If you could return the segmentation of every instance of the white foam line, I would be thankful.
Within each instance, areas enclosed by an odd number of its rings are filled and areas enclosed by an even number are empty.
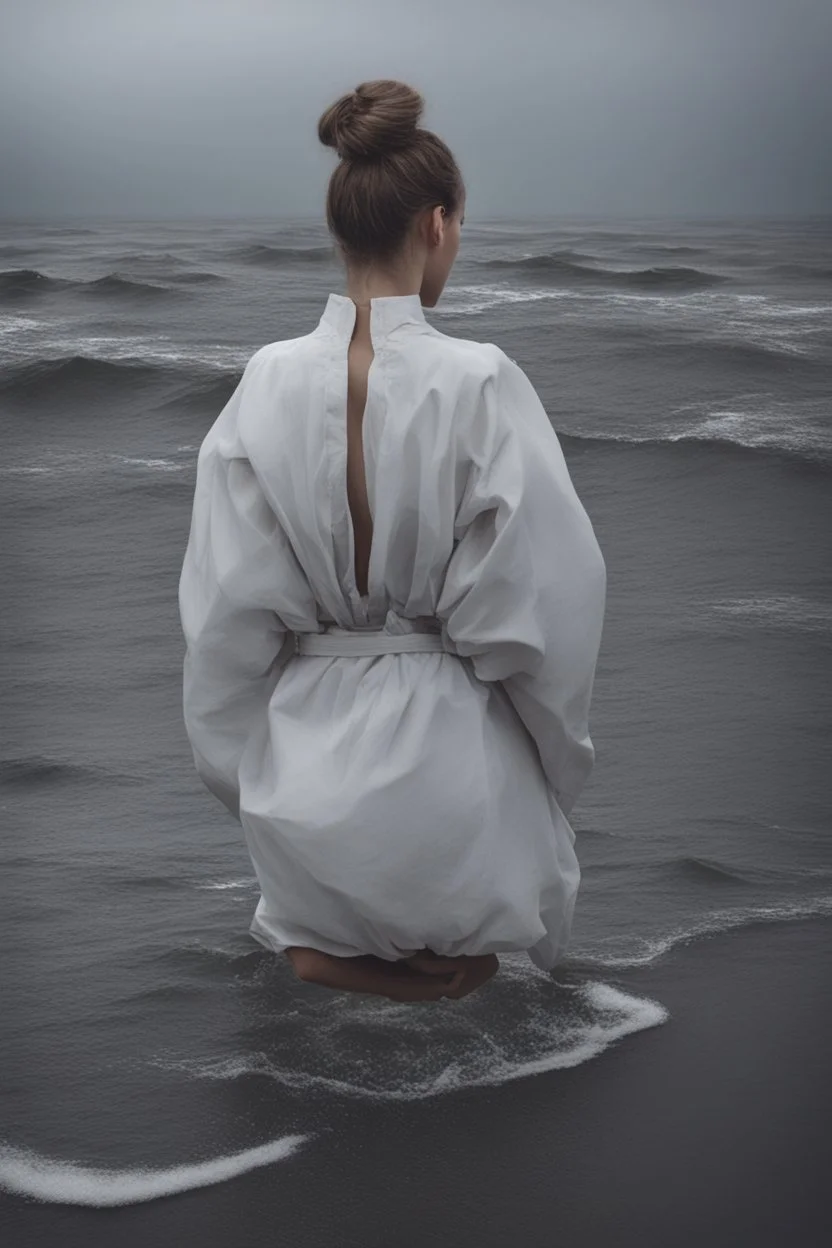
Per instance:
[[[607,955],[598,949],[567,957],[563,966],[577,970],[584,967],[603,968],[632,968],[653,964],[678,945],[756,923],[786,922],[817,917],[832,916],[832,896],[824,895],[816,898],[770,906],[756,906],[730,911],[714,911],[690,927],[676,930],[660,937],[644,938],[641,943],[642,951],[619,955]]]
[[[630,995],[601,981],[589,981],[578,989],[597,1016],[593,1021],[577,1025],[574,1044],[525,1060],[511,1061],[494,1052],[477,1065],[476,1074],[463,1069],[453,1060],[435,1077],[394,1087],[378,1088],[312,1072],[287,1070],[274,1063],[266,1053],[258,1052],[230,1058],[204,1059],[151,1059],[149,1064],[186,1073],[201,1079],[232,1080],[245,1076],[258,1075],[272,1079],[285,1087],[307,1092],[313,1088],[335,1094],[382,1101],[412,1101],[479,1087],[497,1087],[514,1080],[583,1064],[595,1058],[616,1041],[628,1035],[663,1024],[670,1016],[668,1009],[656,1000]],[[434,1003],[441,1013],[458,1007],[446,1001]],[[386,1006],[394,1022],[398,1010],[396,1006]],[[406,1017],[411,1018],[412,1005],[400,1007]],[[529,979],[529,972],[522,970],[519,977]]]
[[[433,310],[439,315],[459,316],[474,315],[498,305],[509,303],[525,303],[543,300],[555,300],[582,297],[582,293],[563,288],[516,290],[509,287],[474,286],[458,286],[448,293],[454,298],[444,306]]]
[[[99,470],[106,466],[103,461],[108,460],[117,468],[123,465],[127,470],[137,469],[141,471],[169,473],[178,473],[192,468],[192,464],[176,462],[170,459],[158,456],[154,457],[129,456],[113,452],[95,452],[85,453],[59,452],[47,447],[45,452],[52,458],[52,465],[15,465],[0,467],[0,475],[16,475],[51,474],[59,469],[64,476],[69,472],[86,474]]]
[[[195,882],[193,886],[202,890],[234,890],[254,887],[258,882],[256,876],[226,881],[208,882]]]
[[[182,471],[187,465],[177,464],[161,458],[153,458],[131,457],[119,455],[112,455],[111,458],[114,458],[125,464],[133,466],[144,467],[166,471]]]
[[[725,614],[742,618],[761,619],[766,623],[781,624],[791,627],[802,627],[812,630],[827,632],[832,624],[832,604],[813,600],[797,595],[770,595],[757,598],[741,598],[716,601],[710,604],[710,609]]]
[[[17,332],[21,332],[47,324],[48,322],[32,318],[15,316],[0,316],[0,334],[8,334]]]
[[[571,1049],[546,1055],[538,1059],[519,1064],[516,1068],[503,1072],[498,1079],[487,1079],[486,1083],[499,1083],[557,1069],[564,1069],[583,1064],[599,1055],[615,1041],[628,1035],[663,1024],[670,1016],[668,1009],[658,1001],[631,996],[603,982],[590,982],[584,985],[585,998],[600,1012],[619,1016],[616,1021],[599,1021],[586,1027],[582,1040]]]
[[[139,365],[152,365],[160,363],[199,365],[222,372],[243,367],[256,347],[247,348],[219,343],[211,344],[196,344],[178,343],[168,335],[142,336],[64,336],[40,338],[37,343],[39,356],[54,354],[64,358],[50,361],[54,363],[65,362],[71,357],[79,355],[105,363],[111,363],[124,360]],[[31,322],[36,325],[48,322]],[[38,363],[37,359],[25,362]],[[159,345],[168,341],[169,346]]]
[[[108,1207],[142,1202],[225,1181],[250,1170],[289,1158],[310,1137],[303,1135],[288,1135],[260,1146],[208,1161],[155,1170],[140,1168],[117,1171],[84,1166],[43,1156],[33,1150],[0,1142],[0,1190],[30,1196],[42,1202]]]

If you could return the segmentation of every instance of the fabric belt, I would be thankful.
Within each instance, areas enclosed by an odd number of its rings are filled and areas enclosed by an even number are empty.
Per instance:
[[[429,652],[444,651],[448,653],[456,653],[446,649],[441,633],[421,632],[409,632],[401,634],[390,634],[381,629],[350,629],[331,627],[324,633],[298,633],[295,637],[295,653],[299,655],[372,655],[408,652]]]

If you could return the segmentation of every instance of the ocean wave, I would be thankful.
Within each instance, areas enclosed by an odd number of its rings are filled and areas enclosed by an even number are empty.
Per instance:
[[[261,243],[251,243],[227,249],[228,257],[242,263],[271,267],[277,267],[296,262],[317,263],[334,263],[336,258],[334,247],[329,245],[302,247],[280,246]]]
[[[136,386],[158,382],[161,366],[129,360],[112,361],[76,354],[70,356],[54,358],[41,358],[30,362],[13,364],[0,368],[0,394],[17,400],[53,397],[71,388],[74,397],[78,397],[80,390],[100,397],[103,390],[135,390]]]
[[[223,282],[228,280],[225,276],[206,270],[195,270],[169,273],[165,275],[165,281],[177,284],[199,284]]]
[[[639,242],[634,245],[637,250],[642,252],[693,256],[707,254],[707,249],[703,247],[680,244],[675,244],[656,242]]]
[[[828,471],[832,468],[832,431],[794,425],[783,428],[758,427],[752,414],[733,413],[716,415],[681,430],[640,434],[632,432],[593,432],[579,433],[557,430],[558,438],[566,446],[611,445],[676,448],[710,447],[712,452],[763,453],[794,460]],[[0,476],[31,480],[33,489],[39,481],[111,475],[139,487],[142,482],[189,480],[198,446],[184,446],[144,455],[97,451],[70,451],[45,445],[37,451],[38,459],[16,462],[10,457],[0,467]],[[199,386],[153,407],[154,411],[218,412],[233,389],[233,380]],[[790,623],[783,613],[787,607],[771,605],[770,616]],[[824,622],[808,615],[805,624],[807,628]],[[743,606],[736,605],[734,614],[742,614]]]
[[[253,349],[217,343],[185,347],[160,335],[155,338],[139,337],[123,340],[89,336],[66,344],[60,339],[38,345],[43,353],[33,357],[22,352],[5,354],[8,362],[0,366],[0,394],[8,405],[31,411],[31,405],[76,402],[81,399],[99,406],[109,401],[135,401],[139,395],[144,411],[191,413],[198,415],[218,414],[234,391]],[[65,346],[70,348],[70,354],[60,351]],[[45,354],[51,347],[56,354]]]
[[[507,286],[477,285],[468,284],[455,286],[447,290],[443,296],[442,306],[432,309],[432,313],[440,317],[478,315],[493,308],[517,304],[570,298],[573,293],[567,290],[544,289],[536,290],[521,290]]]
[[[184,383],[186,389],[210,386],[234,389],[250,354],[237,348],[207,347],[199,356],[148,342],[136,351],[136,344],[126,343],[116,350],[105,340],[88,339],[85,343],[89,351],[65,355],[45,356],[0,366],[0,394],[12,401],[46,400],[70,395],[75,400],[82,394],[98,400],[110,393],[134,395],[138,387],[154,388],[163,383]],[[104,351],[102,355],[88,353],[97,346]]]
[[[63,225],[56,225],[52,226],[36,226],[38,237],[45,236],[66,237],[83,236],[92,236],[100,232],[95,228]]]
[[[675,873],[689,879],[711,885],[730,884],[746,884],[751,883],[741,871],[714,860],[702,856],[686,855],[674,861],[671,868]]]
[[[720,284],[728,280],[722,275],[693,267],[677,266],[654,266],[642,269],[624,270],[607,268],[599,264],[594,267],[575,259],[576,253],[567,250],[563,252],[551,252],[509,259],[492,258],[476,261],[477,265],[491,269],[509,269],[521,275],[529,274],[536,278],[544,278],[556,282],[565,281],[649,289],[664,288],[695,290]]]
[[[608,242],[632,242],[636,245],[645,239],[651,240],[655,234],[652,230],[615,228],[615,229],[594,228],[590,226],[586,228],[579,228],[570,231],[573,241],[592,243],[597,240]],[[543,234],[550,232],[544,228]]]
[[[667,363],[711,367],[721,361],[732,370],[790,372],[796,363],[808,368],[818,365],[826,378],[829,368],[829,353],[824,346],[826,338],[832,344],[832,302],[809,303],[725,290],[689,290],[676,293],[546,286],[468,285],[449,287],[434,313],[439,316],[475,317],[489,310],[556,301],[557,305],[553,327],[574,322],[596,335],[603,332],[602,345],[614,351],[620,346],[626,354],[640,348],[653,359],[659,354]]]
[[[254,1169],[288,1159],[313,1136],[294,1133],[240,1152],[206,1160],[158,1169],[134,1167],[121,1170],[87,1166],[46,1156],[34,1150],[0,1142],[0,1189],[47,1203],[82,1205],[100,1208],[134,1204],[224,1182]]]
[[[638,858],[609,861],[596,861],[583,866],[583,874],[588,880],[592,877],[630,873],[642,879],[646,873],[667,877],[672,885],[679,880],[716,887],[727,886],[744,888],[751,885],[782,886],[785,881],[795,881],[802,885],[819,877],[832,878],[832,868],[766,866],[758,861],[738,867],[703,855],[689,854],[654,860]],[[832,620],[832,608],[827,619]]]
[[[605,982],[559,983],[532,967],[524,953],[501,956],[501,973],[476,994],[461,1000],[402,1004],[354,994],[299,994],[293,998],[291,1016],[283,1009],[283,1038],[273,1049],[199,1059],[158,1056],[149,1064],[202,1079],[232,1080],[253,1076],[266,1077],[305,1097],[317,1093],[383,1101],[417,1101],[473,1088],[497,1087],[511,1081],[587,1063],[624,1037],[665,1023],[670,1014],[661,1003],[627,993]]]
[[[117,363],[175,365],[186,380],[189,374],[195,382],[207,373],[225,372],[238,378],[257,346],[224,342],[184,342],[172,335],[160,332],[153,334],[77,334],[58,331],[49,336],[39,335],[36,346],[16,348],[16,357],[11,357],[14,367],[36,368],[80,358],[104,364]],[[14,316],[0,318],[0,332],[7,323],[15,333],[33,327],[58,328],[58,323]],[[31,354],[35,348],[39,354]]]
[[[195,881],[190,881],[193,887],[202,890],[224,891],[231,890],[251,889],[258,887],[258,881],[256,876],[237,879],[207,882]]]
[[[0,300],[25,295],[46,293],[68,287],[73,284],[71,280],[46,276],[38,270],[24,269],[7,270],[0,272]]]
[[[708,603],[708,609],[725,617],[758,624],[832,635],[832,603],[814,600],[795,594],[785,595],[766,595],[725,599]]]
[[[116,296],[164,297],[170,293],[169,289],[163,285],[138,280],[124,276],[116,272],[112,272],[98,278],[85,281],[78,281],[73,283],[77,290],[85,294],[93,296],[101,295]]]
[[[827,468],[832,467],[832,425],[825,423],[825,415],[813,401],[774,401],[764,396],[737,397],[735,407],[719,408],[700,402],[678,406],[664,426],[649,432],[624,431],[558,432],[558,437],[579,442],[609,442],[633,445],[670,445],[701,444],[744,451],[766,452],[797,459]]]
[[[45,326],[49,322],[28,316],[10,315],[0,315],[0,335],[28,332]]]
[[[744,407],[741,398],[735,406],[721,408],[692,404],[675,409],[674,415],[691,412],[700,414],[699,418],[679,429],[668,429],[665,436],[669,442],[698,441],[717,443],[730,443],[745,449],[783,452],[803,458],[825,462],[832,460],[832,427],[814,402],[757,400]]]
[[[110,457],[124,464],[130,466],[135,466],[153,471],[170,472],[182,472],[188,465],[161,458],[134,457],[115,454]]]
[[[166,477],[173,481],[182,474],[192,472],[194,467],[194,451],[187,447],[187,453],[180,448],[166,455],[134,455],[96,450],[82,451],[68,451],[47,446],[40,449],[38,463],[6,462],[0,466],[0,477],[32,478],[34,482],[44,479],[48,480],[58,477],[63,481],[74,477],[113,476],[125,483],[140,486],[147,482],[154,484]],[[172,458],[173,454],[180,455],[180,459]]]
[[[751,882],[748,876],[736,868],[702,856],[687,855],[653,862],[638,860],[630,861],[596,862],[583,867],[583,874],[588,877],[619,872],[632,872],[640,874],[645,870],[678,876],[698,882],[718,885],[722,884],[745,885]]]
[[[629,941],[619,935],[609,940],[615,944],[616,952],[611,952],[603,945],[582,949],[577,949],[563,961],[563,970],[578,971],[633,968],[654,964],[679,946],[746,926],[832,916],[832,895],[824,894],[818,896],[784,901],[771,905],[754,905],[710,912],[694,922],[661,935],[634,938]],[[621,951],[622,942],[627,946]]]
[[[86,280],[62,278],[48,276],[37,270],[27,269],[0,271],[0,299],[32,294],[37,295],[72,289],[91,295],[124,295],[139,296],[146,295],[157,296],[169,293],[166,287],[129,278],[114,272],[95,279]]]
[[[114,271],[93,279],[78,279],[49,276],[35,269],[19,269],[0,272],[0,301],[16,299],[24,296],[45,294],[71,290],[92,297],[164,298],[176,293],[174,286],[196,283],[208,283],[226,280],[220,276],[208,271],[169,272],[158,275],[158,281],[148,281]]]
[[[558,437],[562,442],[579,444],[604,443],[638,446],[672,447],[677,444],[681,447],[697,445],[711,446],[716,450],[753,451],[794,459],[814,465],[828,471],[832,465],[826,450],[809,446],[794,446],[782,445],[775,442],[760,444],[726,436],[706,436],[696,433],[668,436],[657,435],[611,434],[575,434],[558,431]]]
[[[631,357],[638,350],[658,365],[726,371],[746,379],[766,374],[778,378],[783,375],[814,371],[826,378],[831,370],[825,354],[816,353],[812,339],[814,333],[795,323],[788,325],[765,323],[747,318],[744,322],[739,320],[721,332],[716,324],[711,324],[709,332],[663,336],[648,324],[638,326],[626,325],[610,326],[606,341],[611,348]]]
[[[255,974],[261,966],[273,966],[275,959],[274,955],[262,947],[238,949],[207,945],[199,940],[188,944],[165,948],[155,955],[155,961],[164,966],[173,966],[177,971],[187,971],[211,977],[221,974],[235,975],[240,972]]]
[[[184,343],[165,334],[114,337],[102,335],[52,339],[46,344],[49,348],[106,362],[122,361],[175,366],[184,379],[199,382],[205,375],[212,382],[220,375],[223,379],[236,382],[255,348],[223,343]]]
[[[193,262],[168,251],[164,252],[124,252],[102,257],[102,263],[112,264],[115,268],[103,278],[97,279],[99,283],[115,277],[125,278],[121,270],[127,270],[129,281],[135,281],[134,273],[138,273],[158,283],[197,284],[223,282],[227,280],[224,276],[199,267],[194,267]],[[96,283],[81,283],[88,286]]]
[[[37,754],[0,759],[0,786],[9,787],[32,788],[45,786],[86,785],[93,783],[102,783],[124,785],[141,785],[147,782],[146,777],[101,766],[69,762]]]
[[[128,251],[112,250],[102,256],[102,262],[139,269],[145,268],[157,271],[162,270],[166,273],[173,269],[191,266],[191,262],[171,251]]]
[[[538,261],[543,269],[585,265],[589,267],[603,262],[597,254],[568,247],[561,247],[555,251],[530,254],[520,257],[490,257],[473,261],[478,267],[513,268],[519,265],[525,268],[534,268]]]

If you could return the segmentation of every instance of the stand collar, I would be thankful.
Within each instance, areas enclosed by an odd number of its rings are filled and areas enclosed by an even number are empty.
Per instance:
[[[394,330],[405,324],[427,324],[419,293],[396,296],[375,297],[370,300],[370,336],[375,347]],[[350,297],[335,293],[330,293],[319,324],[329,326],[341,338],[351,341],[357,314],[356,305]]]

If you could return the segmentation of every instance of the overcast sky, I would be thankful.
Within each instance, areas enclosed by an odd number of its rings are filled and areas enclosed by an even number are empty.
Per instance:
[[[566,214],[639,215],[809,214],[832,211],[832,0],[393,0],[0,0],[0,217],[45,218],[68,216],[322,216],[326,182],[337,158],[316,139],[317,116],[339,95],[371,77],[397,77],[417,87],[427,99],[423,124],[439,133],[454,151],[468,184],[467,220]]]

